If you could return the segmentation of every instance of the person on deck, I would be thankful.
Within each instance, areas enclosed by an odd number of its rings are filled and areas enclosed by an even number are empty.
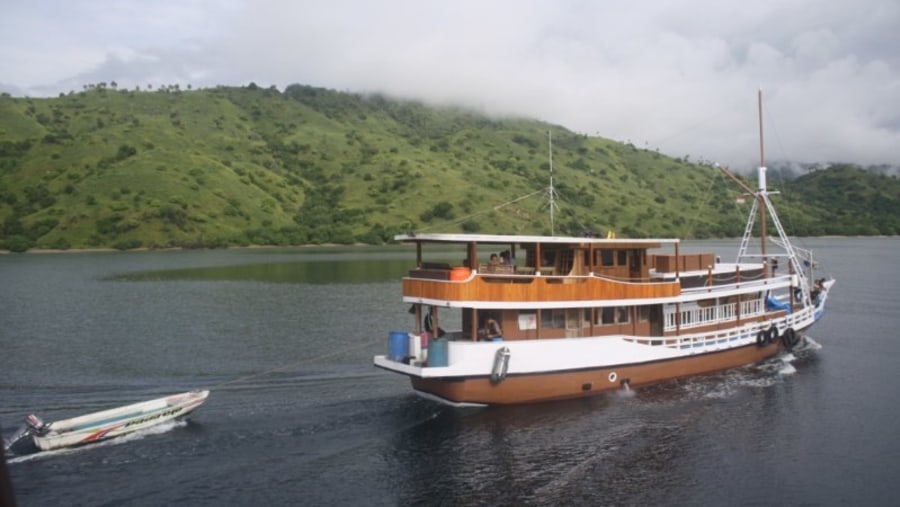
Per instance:
[[[502,339],[502,330],[498,322],[493,318],[488,318],[485,323],[484,332],[484,336],[486,340],[491,341],[496,338]]]
[[[485,267],[485,271],[489,273],[493,273],[500,264],[500,260],[495,252],[490,255],[489,260]]]

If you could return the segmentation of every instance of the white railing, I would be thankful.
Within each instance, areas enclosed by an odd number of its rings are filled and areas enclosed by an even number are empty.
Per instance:
[[[782,334],[786,328],[792,328],[799,332],[815,322],[814,314],[817,308],[810,306],[772,321],[750,322],[739,326],[708,333],[690,334],[680,336],[624,337],[627,341],[638,344],[654,346],[663,346],[700,352],[728,348],[738,345],[755,342],[758,331],[768,330],[774,324]],[[744,301],[742,308],[749,310],[756,309],[761,314],[764,307],[762,300]],[[666,314],[666,323],[674,322],[674,313]],[[733,312],[733,305],[722,305],[718,307],[727,311],[726,307],[731,306]]]
[[[739,282],[724,284],[718,284],[714,286],[715,291],[726,291],[740,289],[752,289],[756,288],[763,289],[772,289],[786,287],[790,286],[794,284],[791,275],[779,275],[767,278],[743,279]],[[686,288],[681,291],[685,294],[689,294],[701,292],[708,292],[713,289],[710,285],[704,285],[696,287]],[[720,272],[716,272],[715,275],[720,276],[725,273]]]
[[[680,316],[680,325],[677,321],[678,313],[674,304],[666,308],[664,331],[673,331],[677,329],[688,329],[723,322],[733,321],[736,317],[736,303],[731,303],[706,307],[702,307],[687,303],[682,305]],[[740,317],[753,317],[764,313],[764,305],[762,299],[755,299],[740,302]]]

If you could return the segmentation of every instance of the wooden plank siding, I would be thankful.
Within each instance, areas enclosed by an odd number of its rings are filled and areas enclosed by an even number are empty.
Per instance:
[[[476,275],[471,281],[464,282],[422,279],[407,277],[402,280],[403,296],[438,300],[459,301],[508,301],[512,302],[523,301],[543,302],[562,301],[582,302],[588,300],[611,299],[634,299],[672,297],[680,294],[680,282],[638,283],[627,283],[596,277],[586,277],[570,278],[561,277]]]

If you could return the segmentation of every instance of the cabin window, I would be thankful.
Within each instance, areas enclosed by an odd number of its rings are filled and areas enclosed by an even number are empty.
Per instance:
[[[643,257],[644,251],[636,249],[632,251],[631,258],[631,262],[630,267],[634,269],[638,269],[644,264]]]
[[[600,324],[613,324],[615,315],[614,312],[614,308],[602,308],[600,312]]]
[[[547,267],[555,267],[556,252],[554,250],[544,249],[542,255],[542,261],[541,265]]]
[[[547,309],[545,310],[541,310],[541,328],[550,329],[560,329],[565,328],[566,318],[565,310],[561,309],[558,310],[554,309]]]
[[[621,250],[617,252],[618,256],[617,263],[618,266],[626,266],[628,265],[627,260],[627,251],[623,250]]]
[[[574,252],[570,251],[561,251],[557,256],[558,267],[560,271],[560,274],[568,275],[572,271],[574,264]]]
[[[605,267],[610,267],[614,266],[614,252],[611,250],[607,250],[605,249],[600,251],[600,255],[601,265]]]
[[[606,307],[600,308],[594,313],[597,315],[597,324],[603,325],[622,324],[630,322],[630,313],[628,307]]]
[[[638,318],[639,322],[648,322],[650,319],[650,306],[639,306],[638,309]]]

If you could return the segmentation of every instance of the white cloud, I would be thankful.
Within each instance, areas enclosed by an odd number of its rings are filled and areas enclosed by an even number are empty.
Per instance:
[[[835,0],[764,0],[742,3],[689,0],[685,2],[495,1],[334,0],[327,2],[274,0],[192,1],[67,2],[12,0],[0,21],[0,80],[7,88],[51,95],[92,82],[115,80],[124,87],[177,83],[204,86],[255,82],[261,86],[301,83],[352,91],[378,91],[400,96],[469,105],[491,113],[533,116],[589,134],[627,140],[677,156],[688,154],[742,167],[755,163],[756,152],[756,87],[766,90],[770,157],[812,161],[837,160],[864,163],[900,163],[900,24],[900,4],[892,0],[867,0],[851,3]]]

